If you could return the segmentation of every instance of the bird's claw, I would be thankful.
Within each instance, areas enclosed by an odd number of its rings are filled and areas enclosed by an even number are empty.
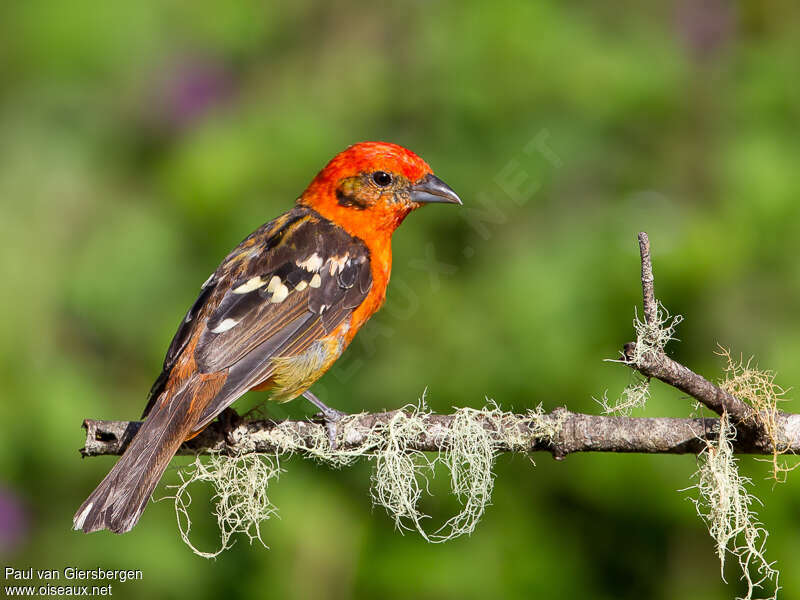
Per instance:
[[[337,450],[338,424],[347,414],[332,408],[326,405],[309,390],[306,390],[302,395],[320,410],[319,414],[325,425],[331,450]]]
[[[331,450],[336,450],[338,446],[337,439],[339,433],[338,428],[339,423],[344,417],[349,416],[345,413],[328,407],[327,410],[323,410],[319,413],[316,416],[322,420],[325,426]]]
[[[235,446],[238,440],[236,438],[234,434],[239,426],[243,421],[242,417],[231,407],[228,407],[220,413],[218,418],[221,425],[226,444],[229,446]]]

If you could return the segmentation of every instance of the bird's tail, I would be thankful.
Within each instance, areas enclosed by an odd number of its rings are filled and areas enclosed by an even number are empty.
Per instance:
[[[149,414],[122,457],[77,511],[73,519],[74,529],[88,533],[104,529],[117,533],[129,532],[138,521],[153,491],[170,461],[192,429],[195,421],[191,414],[191,397],[185,397],[193,392],[191,385],[170,399],[164,406],[157,407]]]

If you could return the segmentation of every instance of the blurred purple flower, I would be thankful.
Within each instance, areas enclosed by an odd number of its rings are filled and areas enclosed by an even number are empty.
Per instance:
[[[698,60],[706,58],[713,54],[724,45],[734,35],[735,21],[734,9],[731,3],[724,0],[708,0],[704,2],[698,2],[690,0],[679,0],[677,7],[677,17],[678,29],[681,35]]]
[[[16,494],[5,488],[0,488],[0,553],[6,554],[14,551],[27,538],[28,530],[28,518],[22,502]]]
[[[160,108],[159,120],[179,129],[189,127],[214,109],[226,104],[234,94],[234,75],[218,61],[208,58],[194,58],[177,60],[159,77],[160,83],[155,91],[157,99],[156,105]]]

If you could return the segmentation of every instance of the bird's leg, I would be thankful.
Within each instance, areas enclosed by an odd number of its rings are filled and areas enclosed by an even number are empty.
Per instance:
[[[301,395],[320,409],[328,435],[329,442],[332,450],[335,450],[337,446],[336,439],[338,432],[338,423],[343,417],[347,416],[347,414],[327,406],[308,389]]]
[[[226,443],[230,446],[235,446],[236,442],[233,436],[233,433],[238,426],[242,423],[242,417],[231,407],[227,407],[218,415],[218,419],[222,427]]]

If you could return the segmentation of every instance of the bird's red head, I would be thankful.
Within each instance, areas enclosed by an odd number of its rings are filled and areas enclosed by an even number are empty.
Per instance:
[[[393,232],[411,211],[426,203],[439,202],[461,204],[460,200],[453,190],[434,175],[427,163],[414,153],[396,144],[380,142],[363,142],[351,146],[335,156],[315,178],[297,202],[310,207],[341,226],[350,233],[363,239],[376,236],[390,237]]]

